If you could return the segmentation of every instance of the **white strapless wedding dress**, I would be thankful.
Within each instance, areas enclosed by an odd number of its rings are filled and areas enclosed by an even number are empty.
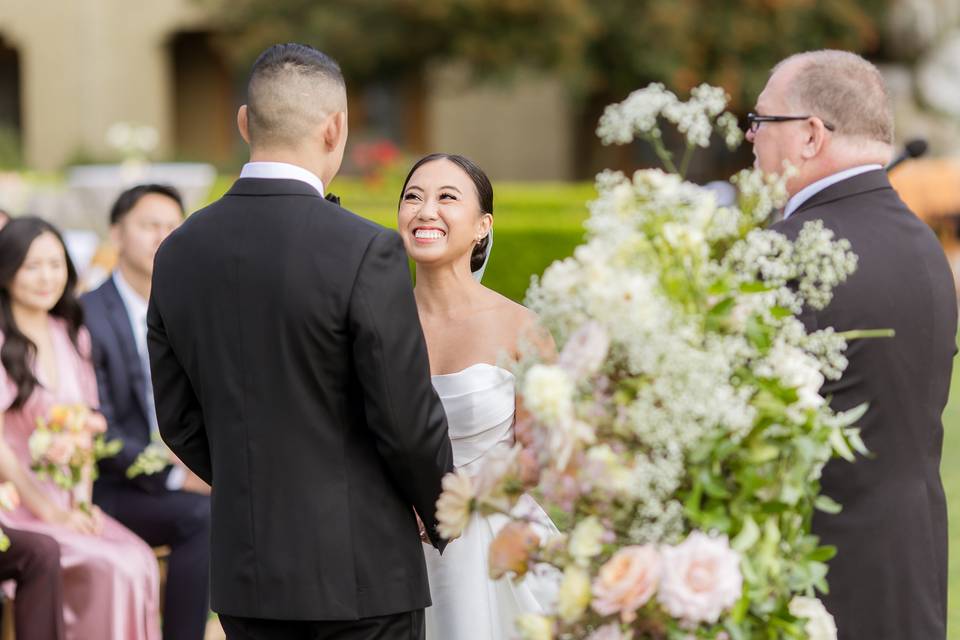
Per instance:
[[[506,640],[517,637],[514,625],[515,618],[522,613],[545,611],[555,598],[559,578],[553,573],[532,571],[518,584],[507,577],[493,582],[488,575],[488,549],[497,532],[507,521],[506,517],[497,515],[484,517],[474,513],[462,536],[448,544],[442,556],[432,546],[424,545],[432,602],[425,615],[427,640]],[[432,376],[433,384],[443,404],[447,416],[455,467],[474,474],[483,466],[485,457],[497,448],[512,446],[515,405],[515,382],[512,373],[500,367],[479,363],[453,374]],[[555,533],[556,529],[543,509],[528,495],[521,498],[518,509],[542,522],[541,536]]]

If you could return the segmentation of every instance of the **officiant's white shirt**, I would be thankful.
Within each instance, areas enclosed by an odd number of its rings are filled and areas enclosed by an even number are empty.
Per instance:
[[[248,162],[243,167],[240,174],[240,178],[292,179],[310,184],[322,198],[325,192],[323,183],[318,177],[306,169],[292,164],[280,162]]]
[[[805,187],[789,199],[784,211],[783,219],[789,218],[800,206],[814,195],[832,185],[854,176],[874,170],[881,170],[884,168],[879,164],[870,164],[850,168],[836,173],[821,179]]]

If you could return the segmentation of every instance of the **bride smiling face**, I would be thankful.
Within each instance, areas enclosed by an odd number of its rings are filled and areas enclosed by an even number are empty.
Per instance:
[[[470,161],[462,157],[434,154],[423,159],[414,166],[403,187],[398,212],[398,227],[409,256],[419,265],[439,266],[449,264],[472,271],[481,264],[492,222],[492,188],[485,174]]]

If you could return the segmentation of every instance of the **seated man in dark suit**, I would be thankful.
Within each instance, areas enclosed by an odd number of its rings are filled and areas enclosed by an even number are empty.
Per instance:
[[[118,251],[118,268],[103,285],[83,297],[85,320],[93,339],[93,357],[98,380],[101,408],[109,424],[109,437],[122,439],[124,447],[118,456],[100,462],[100,476],[94,486],[94,502],[153,546],[165,545],[171,547],[164,598],[163,635],[166,640],[202,640],[208,614],[209,537],[210,513],[209,487],[175,459],[160,472],[128,478],[127,471],[154,438],[157,428],[146,342],[146,315],[150,290],[154,255],[163,239],[183,221],[183,207],[178,191],[163,185],[139,185],[121,194],[111,210],[111,238]]]

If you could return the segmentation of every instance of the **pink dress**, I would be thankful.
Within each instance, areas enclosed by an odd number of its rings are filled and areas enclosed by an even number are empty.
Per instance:
[[[60,544],[64,586],[64,614],[67,640],[156,640],[160,638],[159,615],[159,574],[155,555],[147,544],[116,521],[106,516],[102,533],[98,536],[77,533],[62,526],[44,523],[23,505],[15,511],[0,514],[0,522],[15,528],[47,534]],[[22,464],[30,466],[28,440],[38,417],[44,416],[52,405],[84,403],[92,407],[99,406],[95,374],[89,359],[81,356],[70,340],[65,323],[57,318],[51,318],[51,330],[59,376],[59,387],[55,393],[44,387],[37,387],[25,405],[17,410],[8,410],[16,394],[15,387],[0,363],[0,410],[4,411],[3,436]],[[64,508],[70,504],[67,492],[50,483],[43,483],[48,496]],[[90,335],[82,328],[78,341],[81,353],[90,354]],[[0,347],[4,337],[0,333]]]

